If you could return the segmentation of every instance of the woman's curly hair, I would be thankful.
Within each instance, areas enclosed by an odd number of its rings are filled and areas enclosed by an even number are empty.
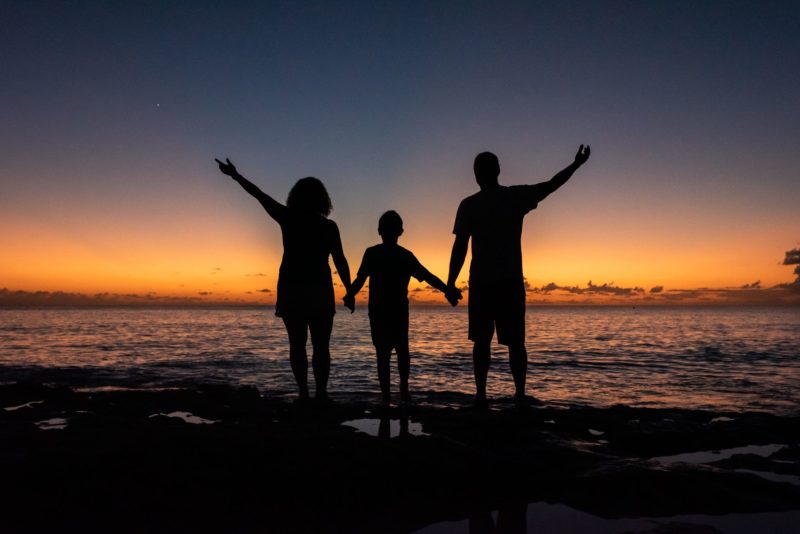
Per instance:
[[[318,179],[314,177],[306,177],[297,181],[290,191],[287,200],[287,206],[292,209],[315,213],[327,217],[332,210],[332,205],[330,197],[323,183]]]

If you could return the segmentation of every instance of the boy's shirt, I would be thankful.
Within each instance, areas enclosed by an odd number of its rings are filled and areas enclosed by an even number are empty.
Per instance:
[[[421,281],[431,275],[410,251],[398,245],[389,245],[381,243],[366,249],[357,276],[369,276],[369,299],[368,308],[370,316],[383,315],[406,314],[408,310],[408,285],[411,276]]]

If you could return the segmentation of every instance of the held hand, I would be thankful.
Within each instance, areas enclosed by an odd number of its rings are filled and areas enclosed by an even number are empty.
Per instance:
[[[449,286],[445,293],[445,297],[450,304],[454,307],[457,306],[458,302],[463,298],[461,290],[453,286]]]
[[[345,307],[351,311],[351,313],[354,313],[355,309],[355,296],[349,295],[345,295],[343,298],[343,303]]]
[[[219,164],[219,168],[222,173],[229,176],[233,177],[239,174],[235,166],[230,161],[227,157],[224,163],[218,159],[215,158],[215,161]]]
[[[580,145],[579,149],[575,157],[575,163],[579,166],[583,165],[589,158],[591,153],[589,145],[583,146],[585,145]]]

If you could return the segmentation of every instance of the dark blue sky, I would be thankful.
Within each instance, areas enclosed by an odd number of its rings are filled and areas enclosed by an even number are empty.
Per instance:
[[[120,231],[152,235],[166,224],[189,230],[215,217],[275,247],[279,241],[247,198],[220,181],[210,159],[229,155],[245,174],[281,199],[299,176],[317,175],[328,184],[352,262],[374,238],[375,218],[390,207],[407,216],[407,237],[432,254],[449,247],[449,231],[457,201],[474,190],[470,160],[479,150],[493,150],[500,155],[505,183],[543,180],[568,163],[579,143],[591,142],[595,153],[582,182],[559,193],[560,203],[538,215],[539,225],[526,244],[531,255],[568,245],[575,251],[607,241],[632,257],[644,246],[649,267],[613,275],[616,264],[600,269],[600,276],[658,279],[657,251],[689,249],[694,257],[714,243],[729,250],[751,242],[748,257],[777,247],[775,262],[797,240],[799,184],[794,153],[800,142],[800,21],[797,2],[240,2],[2,2],[0,21],[0,174],[4,222],[15,229],[31,221],[102,247],[83,225],[96,227],[113,218]],[[739,259],[716,252],[708,270]],[[597,265],[604,260],[599,247],[586,258]],[[713,282],[717,273],[696,282]]]

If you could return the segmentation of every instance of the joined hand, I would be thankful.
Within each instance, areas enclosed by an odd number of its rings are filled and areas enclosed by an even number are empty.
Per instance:
[[[343,303],[345,307],[351,311],[351,313],[354,313],[355,309],[355,296],[351,295],[348,294],[343,297]]]
[[[453,286],[448,286],[446,290],[444,295],[447,300],[453,307],[457,306],[458,302],[463,298],[461,290]]]

